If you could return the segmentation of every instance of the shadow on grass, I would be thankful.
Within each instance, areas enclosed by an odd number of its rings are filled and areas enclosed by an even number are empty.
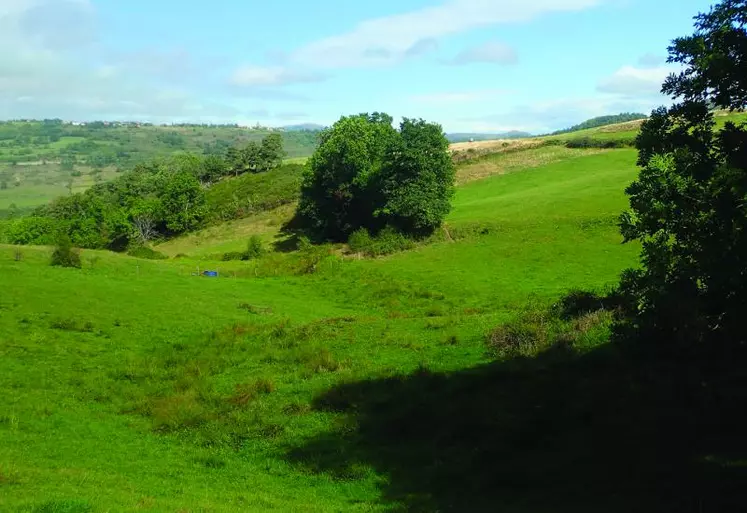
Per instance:
[[[298,250],[300,238],[297,234],[282,232],[276,236],[275,240],[272,244],[273,249],[275,252],[286,253],[290,253]]]
[[[741,416],[747,404],[746,367],[722,356],[700,356],[698,362],[646,361],[623,356],[612,344],[582,355],[565,348],[554,348],[533,359],[521,358],[448,374],[421,370],[413,375],[339,385],[315,399],[315,410],[339,413],[335,429],[289,451],[288,458],[314,471],[327,473],[341,479],[360,479],[368,466],[389,477],[382,486],[382,500],[396,511],[503,512],[626,512],[733,512],[747,509],[747,424]]]

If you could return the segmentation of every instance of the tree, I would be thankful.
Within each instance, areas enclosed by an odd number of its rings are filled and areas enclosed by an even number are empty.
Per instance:
[[[225,160],[217,155],[207,155],[203,160],[199,170],[197,178],[203,186],[208,186],[218,181],[228,173],[228,166]]]
[[[61,163],[61,168],[64,170],[69,171],[73,171],[77,162],[76,158],[73,156],[66,156],[62,158]]]
[[[132,234],[131,238],[135,240],[140,244],[146,244],[158,237],[159,233],[157,228],[159,221],[163,216],[163,208],[161,203],[156,197],[140,199],[130,210],[129,217],[132,228]]]
[[[397,135],[392,125],[392,118],[384,114],[375,113],[343,117],[329,129],[322,133],[319,147],[309,161],[309,169],[303,180],[297,216],[308,228],[324,237],[341,240],[358,228],[371,225],[378,195],[369,189],[370,181],[380,170],[386,149]]]
[[[174,233],[182,233],[197,227],[205,215],[205,194],[198,181],[193,174],[187,171],[179,171],[170,177],[164,188],[160,199],[163,206],[164,218],[167,229]]]
[[[399,137],[392,139],[392,144],[386,149],[383,166],[376,181],[383,197],[383,204],[374,214],[387,223],[407,233],[424,234],[432,231],[440,225],[451,208],[451,199],[454,193],[455,170],[449,150],[449,144],[440,125],[418,120],[404,119],[400,126]]]
[[[742,110],[747,104],[747,34],[747,0],[724,0],[705,14],[697,15],[695,35],[675,40],[669,50],[669,61],[684,64],[684,71],[667,79],[662,91],[679,101],[673,107],[656,109],[644,124],[636,142],[639,152],[640,176],[627,190],[632,208],[621,217],[621,229],[626,241],[637,240],[642,243],[642,269],[626,271],[621,288],[632,299],[631,326],[659,340],[687,344],[717,339],[738,343],[747,339],[747,325],[742,307],[747,303],[747,141],[747,126],[730,123],[717,132],[710,107]]]
[[[283,147],[283,140],[281,134],[270,134],[262,140],[260,150],[260,162],[259,171],[267,171],[279,167],[282,163],[285,153]]]

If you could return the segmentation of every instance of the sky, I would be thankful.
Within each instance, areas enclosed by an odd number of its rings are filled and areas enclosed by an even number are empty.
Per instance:
[[[567,127],[594,116],[630,111],[646,113],[669,100],[659,94],[663,78],[677,69],[665,61],[670,40],[693,33],[693,15],[708,10],[714,2],[701,0],[255,0],[0,0],[0,119],[131,120],[156,122],[232,123],[271,126],[305,123],[331,124],[342,115],[378,111],[401,117],[422,118],[440,123],[447,132],[498,132],[517,130],[539,133]]]

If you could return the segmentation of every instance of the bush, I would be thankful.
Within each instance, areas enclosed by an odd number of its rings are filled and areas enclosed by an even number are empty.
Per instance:
[[[224,261],[246,261],[260,258],[265,253],[265,249],[261,239],[258,235],[253,235],[250,239],[246,251],[242,252],[235,251],[224,253],[221,258]]]
[[[5,231],[4,237],[9,244],[26,245],[50,245],[55,243],[55,235],[59,229],[59,225],[55,220],[45,217],[39,217],[33,216],[19,219],[9,225]]]
[[[566,143],[566,147],[570,149],[586,149],[590,148],[607,149],[621,148],[633,146],[634,142],[634,139],[625,138],[625,139],[604,140],[596,139],[587,136],[568,140]]]
[[[366,253],[372,245],[372,239],[369,231],[365,228],[360,228],[351,234],[348,239],[348,245],[351,251],[355,253]]]
[[[57,245],[52,255],[50,265],[55,266],[77,268],[81,268],[81,264],[80,253],[77,249],[73,248],[69,237],[67,234],[63,234],[58,237]]]
[[[602,298],[587,292],[573,291],[551,308],[530,307],[516,318],[492,329],[486,334],[486,342],[490,356],[501,359],[525,356],[530,357],[553,347],[575,347],[580,349],[594,347],[609,340],[616,307],[614,296],[606,296],[612,299]]]
[[[246,217],[256,213],[273,209],[297,200],[299,192],[299,186],[304,167],[297,164],[288,164],[265,173],[257,174],[246,174],[237,178],[227,179],[215,184],[206,191],[209,221],[218,222]]]
[[[247,260],[259,258],[263,255],[265,251],[261,238],[257,235],[254,235],[250,238],[245,255]]]
[[[382,256],[414,248],[415,243],[405,235],[394,228],[387,226],[373,238],[365,228],[358,229],[352,234],[348,240],[348,244],[351,250],[356,253],[362,253],[368,256]]]
[[[167,256],[153,249],[146,246],[142,246],[132,246],[127,250],[127,255],[137,258],[151,260],[164,260],[169,258]]]
[[[226,252],[228,253],[224,253],[222,257],[221,256],[222,261],[237,261],[246,260],[246,254],[243,252]]]

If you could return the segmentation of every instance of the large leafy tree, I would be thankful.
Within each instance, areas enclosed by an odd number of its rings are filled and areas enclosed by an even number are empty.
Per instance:
[[[298,212],[299,216],[309,228],[325,237],[341,240],[358,228],[372,224],[376,193],[369,188],[372,178],[380,170],[386,149],[397,133],[392,126],[392,118],[386,114],[374,113],[343,117],[329,129],[322,133],[320,146],[309,161],[309,169],[304,178]]]
[[[270,134],[262,140],[259,152],[260,156],[260,161],[258,171],[268,171],[279,167],[282,163],[285,153],[283,146],[283,140],[281,134]]]
[[[160,199],[164,214],[164,219],[167,229],[173,233],[181,233],[196,228],[201,222],[206,212],[206,205],[205,193],[196,177],[188,171],[180,171],[171,176],[163,190]]]
[[[405,232],[420,234],[429,232],[438,227],[450,210],[452,197],[454,192],[455,170],[448,148],[449,144],[440,125],[419,120],[404,119],[400,126],[399,137],[393,138],[390,146],[386,149],[383,166],[377,181],[378,188],[383,196],[382,206],[376,211],[376,216]]]
[[[669,343],[689,344],[716,339],[738,342],[747,340],[747,317],[743,314],[747,300],[747,126],[730,123],[716,131],[712,108],[742,110],[747,104],[747,0],[723,0],[707,13],[696,16],[696,30],[693,35],[675,40],[670,48],[670,62],[683,64],[685,70],[666,79],[663,90],[678,102],[670,108],[658,108],[643,126],[638,140],[640,176],[628,189],[631,207],[622,217],[621,228],[626,240],[639,240],[642,244],[642,269],[625,272],[622,286],[634,301],[630,321],[634,327]]]

